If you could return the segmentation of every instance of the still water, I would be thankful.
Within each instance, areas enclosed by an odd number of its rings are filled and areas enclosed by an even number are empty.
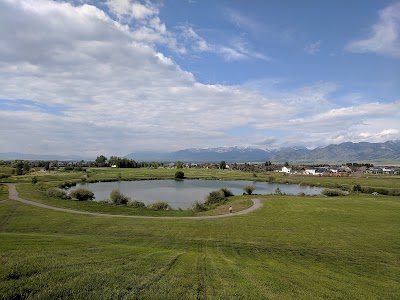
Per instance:
[[[72,190],[82,186],[93,191],[95,195],[95,201],[98,201],[109,198],[110,192],[114,189],[119,189],[121,193],[129,197],[133,200],[139,200],[143,202],[147,205],[154,202],[163,201],[168,203],[175,209],[180,208],[184,209],[191,208],[196,201],[202,202],[209,192],[223,188],[227,188],[235,195],[243,195],[243,186],[250,185],[255,187],[253,194],[273,194],[278,187],[283,193],[296,195],[302,192],[309,195],[320,194],[322,189],[318,188],[295,185],[270,183],[266,182],[238,181],[200,180],[184,180],[180,181],[172,180],[145,180],[143,181],[97,182],[99,183],[80,184],[70,190]]]

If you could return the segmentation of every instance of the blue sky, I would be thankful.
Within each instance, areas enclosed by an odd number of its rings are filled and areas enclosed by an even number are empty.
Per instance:
[[[400,1],[192,1],[80,0],[63,1],[41,0],[0,0],[0,120],[1,152],[76,154],[84,156],[107,155],[123,155],[137,151],[170,151],[194,147],[242,146],[268,148],[288,146],[305,146],[310,148],[349,141],[381,142],[400,138]]]

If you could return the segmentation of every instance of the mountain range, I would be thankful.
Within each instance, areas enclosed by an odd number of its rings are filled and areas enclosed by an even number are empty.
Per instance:
[[[332,144],[328,146],[316,148],[311,150],[304,147],[289,147],[277,149],[266,149],[235,147],[229,147],[209,148],[203,149],[193,148],[167,153],[149,153],[145,152],[137,153],[130,153],[125,157],[141,161],[169,161],[173,162],[178,160],[186,162],[218,162],[222,160],[229,162],[266,162],[264,161],[279,162],[314,163],[337,162],[400,162],[400,140],[395,140],[382,143],[375,143],[363,142],[357,143],[349,142],[338,144]]]
[[[126,158],[133,159],[137,161],[148,161],[171,162],[181,161],[186,162],[219,162],[223,160],[227,162],[262,162],[269,161],[273,162],[308,163],[328,163],[332,162],[336,163],[355,162],[383,162],[400,164],[400,140],[395,140],[382,143],[375,143],[363,142],[357,143],[349,142],[338,144],[332,144],[325,147],[321,147],[313,149],[308,149],[304,147],[290,147],[275,149],[264,149],[245,147],[225,147],[198,149],[199,148],[191,148],[168,153],[164,152],[137,152],[131,153],[125,156]],[[18,159],[27,160],[50,160],[67,161],[94,160],[94,158],[86,158],[74,155],[69,156],[26,154],[12,152],[10,153],[0,153],[0,160],[14,160]]]

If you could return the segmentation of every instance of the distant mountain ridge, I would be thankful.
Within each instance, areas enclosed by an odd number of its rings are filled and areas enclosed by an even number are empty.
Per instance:
[[[46,160],[51,161],[49,160],[68,161],[92,160],[94,159],[85,158],[77,155],[63,156],[59,155],[43,154],[27,154],[15,152],[10,152],[6,153],[0,153],[0,160]]]
[[[141,152],[131,153],[125,156],[126,158],[133,159],[137,161],[148,161],[171,162],[181,161],[186,162],[219,162],[223,160],[227,162],[263,162],[267,161],[276,162],[304,163],[355,162],[396,162],[400,165],[400,140],[381,143],[360,142],[360,143],[347,142],[339,144],[332,144],[325,147],[321,147],[310,150],[304,147],[289,147],[277,149],[264,149],[245,147],[229,147],[207,148],[203,149],[195,148],[191,148],[168,153],[162,152]],[[13,152],[7,153],[0,153],[0,160],[50,160],[67,161],[94,160],[94,158],[86,158],[75,155],[66,156],[52,155],[25,154]]]
[[[178,160],[186,162],[218,162],[222,160],[229,162],[262,162],[266,161],[279,162],[315,163],[334,162],[368,162],[377,161],[400,162],[400,140],[381,143],[360,142],[360,143],[347,142],[339,144],[334,144],[310,150],[304,147],[289,147],[278,149],[266,149],[235,147],[206,148],[206,149],[191,148],[168,153],[160,153],[152,157],[146,156],[146,159],[142,159],[144,153],[133,153],[126,155],[127,158],[134,159],[139,161],[144,160],[169,161],[173,162]]]

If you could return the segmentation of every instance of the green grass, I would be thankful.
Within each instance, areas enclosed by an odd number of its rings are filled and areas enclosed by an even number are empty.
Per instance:
[[[285,174],[274,172],[265,172],[261,171],[255,172],[247,172],[235,170],[203,169],[189,168],[191,169],[183,169],[186,179],[235,180],[266,181],[317,186],[331,188],[343,188],[350,191],[355,184],[359,184],[363,187],[371,187],[384,188],[390,190],[400,190],[400,175],[365,175],[361,177],[330,177],[308,176],[285,176]],[[120,174],[122,180],[140,180],[163,179],[173,179],[177,169],[154,169],[150,168],[128,169],[104,168],[88,168],[86,172],[68,171],[52,171],[46,172],[39,169],[23,176],[13,176],[9,178],[0,178],[0,182],[23,182],[30,183],[34,175],[40,182],[51,182],[74,181],[80,182],[84,175],[88,175],[88,181],[95,181],[118,180]]]
[[[262,196],[264,207],[248,215],[222,219],[204,220],[157,220],[102,218],[57,212],[10,201],[0,202],[0,299],[251,299],[398,299],[400,294],[400,202],[397,197],[358,195],[331,198],[282,196]]]

